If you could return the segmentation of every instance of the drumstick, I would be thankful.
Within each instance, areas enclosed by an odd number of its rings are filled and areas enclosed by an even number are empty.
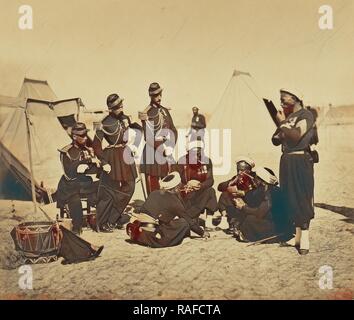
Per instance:
[[[47,213],[39,206],[38,205],[39,208],[43,213],[49,221],[53,221],[53,219],[51,219]]]

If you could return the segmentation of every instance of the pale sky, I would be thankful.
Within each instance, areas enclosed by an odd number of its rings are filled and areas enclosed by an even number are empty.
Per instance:
[[[59,98],[81,97],[88,108],[104,108],[107,94],[116,92],[125,98],[125,104],[133,113],[144,108],[149,102],[147,89],[150,82],[157,81],[164,87],[164,103],[176,110],[189,111],[195,105],[209,111],[214,109],[220,99],[234,68],[250,72],[255,80],[256,94],[278,99],[278,88],[290,85],[302,91],[308,104],[354,104],[354,0],[323,1],[317,0],[104,0],[45,1],[41,0],[0,0],[0,37],[1,41],[0,60],[0,94],[17,96],[23,77],[47,79]],[[334,12],[334,30],[319,30],[319,7],[324,4],[332,5]],[[22,30],[18,28],[19,6],[24,3],[33,6],[33,30]]]

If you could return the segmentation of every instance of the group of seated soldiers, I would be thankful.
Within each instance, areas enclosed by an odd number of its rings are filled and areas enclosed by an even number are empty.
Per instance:
[[[251,242],[263,240],[274,241],[288,240],[292,232],[284,212],[285,204],[279,188],[277,179],[273,171],[268,168],[259,167],[253,170],[254,162],[246,157],[242,157],[237,162],[237,174],[229,180],[219,184],[218,189],[221,193],[218,203],[213,187],[212,167],[210,162],[201,182],[196,175],[190,180],[186,180],[186,166],[178,164],[176,169],[160,181],[161,190],[156,190],[151,193],[142,207],[141,212],[152,218],[138,219],[127,225],[127,232],[133,242],[150,247],[161,247],[174,246],[180,244],[184,238],[190,236],[191,231],[204,238],[209,238],[211,231],[218,229],[232,235],[240,242]],[[221,222],[215,227],[214,223],[217,209],[221,212]],[[206,210],[207,217],[204,223],[200,216]],[[198,147],[195,154],[202,152],[202,148]]]
[[[142,121],[142,126],[132,122],[123,112],[123,99],[116,94],[112,94],[107,98],[108,114],[96,129],[93,141],[87,135],[88,130],[84,123],[76,122],[71,131],[72,143],[59,151],[64,173],[59,183],[56,198],[58,208],[67,207],[73,223],[73,232],[80,235],[83,222],[83,211],[81,199],[85,197],[90,204],[96,207],[96,230],[100,232],[113,232],[115,228],[122,229],[126,224],[126,230],[132,242],[152,247],[166,247],[180,244],[192,231],[203,238],[210,238],[210,232],[218,229],[232,235],[239,241],[257,241],[270,238],[280,239],[289,235],[288,222],[284,213],[284,200],[281,195],[276,176],[272,170],[260,167],[255,169],[254,161],[244,156],[236,161],[237,174],[227,181],[220,183],[217,188],[221,193],[218,201],[214,187],[213,166],[211,161],[204,153],[204,142],[200,139],[189,141],[186,154],[175,162],[158,163],[155,159],[152,164],[141,165],[141,170],[145,175],[148,195],[140,210],[140,214],[132,217],[125,210],[133,195],[138,174],[135,158],[135,151],[127,143],[127,131],[131,128],[143,131],[146,142],[143,153],[146,160],[150,148],[156,153],[169,138],[164,137],[158,144],[155,130],[171,129],[172,135],[171,141],[177,139],[177,133],[167,108],[160,106],[162,89],[154,82],[149,88],[151,103],[139,117]],[[162,155],[168,160],[168,147],[162,150]],[[154,139],[152,143],[148,141],[149,130],[152,131]],[[95,173],[99,180],[95,182],[89,175]],[[198,110],[193,110],[195,119],[199,120]],[[103,141],[108,145],[104,148]],[[202,219],[205,213],[207,218]],[[218,219],[220,224],[215,225]]]

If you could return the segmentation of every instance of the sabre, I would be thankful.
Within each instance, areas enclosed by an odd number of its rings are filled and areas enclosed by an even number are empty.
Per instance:
[[[145,202],[147,198],[145,188],[143,183],[142,176],[140,169],[140,166],[136,164],[136,167],[138,174],[142,189],[144,198]]]
[[[276,238],[282,235],[283,234],[280,234],[273,236],[259,240],[248,245],[247,246],[247,247],[260,244],[268,240],[271,240]]]

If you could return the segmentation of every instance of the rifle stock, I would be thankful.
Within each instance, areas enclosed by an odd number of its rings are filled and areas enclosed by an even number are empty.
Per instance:
[[[263,98],[263,101],[273,121],[278,128],[279,124],[279,123],[276,117],[278,111],[277,110],[273,102],[270,100]]]

